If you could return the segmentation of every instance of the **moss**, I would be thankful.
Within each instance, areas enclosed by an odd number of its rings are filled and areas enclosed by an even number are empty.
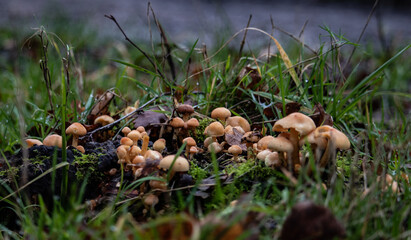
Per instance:
[[[19,174],[18,176],[19,170],[19,168],[17,167],[11,167],[7,169],[6,170],[0,171],[0,178],[4,180],[6,183],[10,183],[16,179],[17,181],[19,178]]]
[[[192,161],[188,174],[192,176],[194,180],[200,180],[206,178],[206,177],[208,173],[207,171],[200,167],[196,164],[193,162]]]
[[[215,120],[210,118],[206,118],[199,120],[199,127],[197,127],[195,131],[195,135],[194,139],[195,139],[197,143],[203,143],[205,139],[207,136],[203,134],[205,129],[210,123],[215,122]]]
[[[99,171],[98,168],[98,159],[99,155],[93,153],[91,154],[84,154],[80,156],[76,156],[72,164],[74,165],[76,169],[76,173],[75,173],[77,180],[81,182],[85,180],[88,176],[88,180],[94,182],[99,182],[103,179],[104,175],[104,174]]]

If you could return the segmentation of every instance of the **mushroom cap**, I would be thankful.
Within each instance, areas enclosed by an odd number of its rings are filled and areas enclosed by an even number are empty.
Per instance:
[[[224,126],[219,122],[214,122],[210,124],[207,129],[207,135],[213,137],[219,137],[224,135]]]
[[[264,150],[258,153],[257,155],[257,159],[262,160],[260,161],[264,161],[269,154],[272,153],[270,150],[266,149],[267,150]]]
[[[120,141],[120,144],[123,145],[132,146],[134,142],[133,141],[133,140],[128,137],[122,137]]]
[[[198,148],[194,146],[190,147],[189,151],[190,153],[195,154],[199,152]]]
[[[136,130],[140,132],[141,133],[145,132],[145,128],[143,126],[139,126],[139,128],[138,126]]]
[[[270,141],[267,146],[268,148],[269,149],[274,152],[274,151],[283,152],[292,152],[294,148],[292,142],[287,139],[287,138],[280,136],[278,136]]]
[[[166,142],[165,139],[161,138],[157,140],[153,143],[153,149],[159,152],[163,151],[165,147]]]
[[[128,156],[128,152],[125,146],[122,145],[118,147],[116,152],[119,159],[124,159]]]
[[[142,137],[140,132],[136,130],[134,130],[130,131],[127,135],[127,137],[131,139],[133,142],[137,142]]]
[[[122,130],[122,133],[125,135],[123,136],[127,136],[131,131],[132,130],[128,127],[124,127]]]
[[[218,153],[222,151],[223,149],[223,147],[217,142],[213,142],[207,147],[209,152],[215,151],[213,152]]]
[[[85,150],[83,146],[79,145],[77,145],[76,148],[78,150],[82,153],[84,154],[85,152]]]
[[[62,138],[61,136],[56,134],[53,134],[48,136],[43,140],[43,144],[46,146],[56,146],[60,148],[62,147]]]
[[[240,126],[236,126],[232,127],[233,126],[230,125],[226,126],[224,130],[225,134],[234,134],[234,131],[236,131],[243,135],[245,134],[245,132]]]
[[[257,149],[259,150],[263,150],[267,149],[268,143],[272,141],[273,139],[274,141],[274,137],[270,135],[267,135],[260,139],[257,143]]]
[[[316,134],[315,133],[316,131],[314,130],[299,141],[299,145],[300,147],[304,145],[306,142],[310,144],[314,145],[319,148],[321,149],[325,149],[327,146],[327,142],[328,142],[326,138],[322,137],[315,137]]]
[[[199,126],[199,122],[196,118],[192,118],[190,119],[186,122],[187,128],[195,128]]]
[[[176,109],[177,112],[181,114],[190,114],[194,113],[194,109],[191,105],[187,104],[183,104],[179,105]]]
[[[136,145],[132,145],[132,146],[129,150],[129,155],[131,159],[140,154],[141,154],[141,150],[140,147],[139,147]]]
[[[86,128],[81,124],[77,122],[76,122],[72,124],[66,129],[66,134],[68,134],[80,136],[84,136],[87,132]]]
[[[32,147],[34,145],[43,145],[43,144],[40,140],[34,139],[26,139],[25,141],[27,145],[28,148]]]
[[[215,108],[211,113],[211,118],[216,119],[220,119],[218,120],[224,121],[229,117],[231,116],[231,111],[224,107],[217,107],[219,108]]]
[[[159,199],[156,195],[152,194],[147,195],[144,199],[143,204],[147,207],[154,207],[157,203],[158,205]]]
[[[183,119],[182,119],[179,117],[176,117],[172,118],[169,124],[174,128],[180,128],[184,127],[184,123]]]
[[[332,127],[327,125],[323,125],[315,129],[314,134],[314,138],[323,137],[334,140],[335,147],[340,149],[345,150],[350,148],[350,142],[348,138],[345,134],[338,130]]]
[[[234,155],[234,156],[238,155],[242,153],[242,150],[240,146],[236,145],[232,145],[232,146],[228,148],[228,151],[229,153]]]
[[[147,150],[147,151],[144,156],[145,159],[158,160],[160,160],[164,157],[161,155],[162,154],[158,152],[153,150]]]
[[[111,117],[107,115],[102,115],[98,117],[94,120],[94,124],[99,124],[103,125],[103,126],[111,123],[114,122],[114,119]]]
[[[135,157],[134,157],[132,161],[133,164],[137,164],[144,165],[146,162],[145,158],[143,156],[139,155]]]
[[[213,141],[212,137],[207,137],[204,141],[204,147],[207,148],[208,148],[208,147]]]
[[[125,110],[124,109],[124,114],[127,115],[136,110],[136,108],[131,106],[127,106]]]
[[[185,158],[180,156],[176,157],[176,155],[168,155],[161,160],[159,164],[159,167],[165,169],[169,169],[175,158],[177,158],[176,159],[173,166],[172,167],[172,171],[175,172],[187,172],[189,169],[189,162]]]
[[[233,116],[235,117],[231,117],[227,118],[226,122],[226,126],[231,125],[232,127],[239,126],[246,132],[249,132],[251,130],[250,125],[246,119],[242,117],[238,116]]]
[[[261,136],[262,135],[258,132],[254,131],[251,131],[247,132],[243,135],[242,140],[243,141],[254,143],[256,143],[260,140]]]
[[[279,158],[278,152],[273,152],[269,154],[268,154],[265,159],[264,162],[265,160],[265,165],[269,167],[274,166],[274,167],[278,167],[281,166],[281,162]]]
[[[190,147],[193,146],[197,145],[196,144],[196,141],[191,137],[186,137],[188,138],[184,138],[182,142],[184,142],[182,143],[186,142],[186,145]]]
[[[301,113],[297,112],[295,112],[279,120],[274,124],[273,131],[281,132],[285,132],[292,128],[296,130],[300,135],[300,136],[304,136],[308,134],[316,128],[314,121],[309,117]]]

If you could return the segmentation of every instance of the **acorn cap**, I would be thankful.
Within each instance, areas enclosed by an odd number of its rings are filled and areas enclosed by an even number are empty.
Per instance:
[[[292,128],[296,130],[300,135],[301,136],[305,136],[315,129],[316,127],[314,121],[309,117],[301,113],[295,112],[279,120],[274,124],[273,131],[280,132],[285,132]]]
[[[26,139],[25,141],[27,145],[28,148],[32,147],[34,145],[43,145],[43,144],[40,140],[34,139]]]
[[[224,121],[229,117],[231,116],[231,111],[224,107],[217,107],[219,108],[215,108],[211,113],[211,118],[216,119],[220,119],[218,120]]]
[[[241,154],[242,152],[242,150],[240,146],[236,145],[232,145],[232,146],[228,148],[228,152],[233,155],[235,156]]]
[[[48,136],[43,140],[43,144],[46,146],[56,146],[60,148],[62,147],[62,138],[61,136],[56,134],[53,134]]]
[[[249,132],[251,130],[250,125],[246,119],[242,117],[238,116],[233,116],[235,117],[231,117],[227,118],[226,122],[226,126],[230,125],[230,126],[234,127],[236,126],[240,126],[245,132]]]
[[[207,129],[207,135],[213,137],[219,137],[224,135],[224,129],[223,125],[219,122],[214,122],[210,124]]]
[[[83,136],[87,133],[87,131],[85,127],[81,124],[76,122],[76,123],[71,124],[66,130],[66,134],[72,135]]]
[[[165,157],[160,161],[159,166],[160,168],[168,170],[173,162],[175,158],[176,159],[173,166],[172,169],[173,172],[187,172],[189,169],[189,164],[187,160],[184,157],[178,156],[177,159],[176,156],[177,155],[169,155]]]
[[[94,120],[94,124],[100,124],[104,126],[109,124],[115,121],[114,120],[112,117],[111,117],[107,115],[102,115],[98,117]]]

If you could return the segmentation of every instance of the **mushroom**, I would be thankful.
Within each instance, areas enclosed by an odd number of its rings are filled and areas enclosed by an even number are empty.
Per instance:
[[[141,154],[141,150],[140,147],[139,147],[136,145],[132,145],[130,149],[129,150],[129,154],[128,152],[130,160],[134,159],[134,158],[140,154]]]
[[[123,136],[127,136],[131,131],[132,130],[128,127],[124,127],[122,130],[122,133],[125,135]]]
[[[147,151],[144,156],[145,159],[158,160],[160,160],[164,157],[161,155],[162,154],[158,152],[153,150],[147,150]]]
[[[183,143],[186,143],[186,157],[189,158],[190,148],[194,146],[196,146],[196,142],[192,137],[188,137],[184,139],[183,138]]]
[[[252,155],[253,151],[253,144],[258,142],[261,137],[261,135],[259,132],[253,131],[248,131],[250,132],[246,132],[243,136],[241,140],[246,142],[247,150],[247,158],[250,159]]]
[[[150,180],[149,182],[149,186],[150,186],[152,190],[167,190],[167,183],[165,181],[155,180]]]
[[[145,132],[145,128],[142,126],[140,126],[135,129],[141,133]]]
[[[79,136],[84,136],[87,132],[86,128],[81,124],[76,122],[76,123],[71,124],[66,130],[66,134],[71,135],[73,135],[72,144],[73,147],[77,147],[78,143],[78,140]]]
[[[126,145],[122,145],[118,147],[116,152],[119,160],[118,161],[119,164],[123,164],[123,165],[130,162],[129,157],[128,151],[125,146]]]
[[[207,129],[207,135],[211,137],[212,137],[214,143],[215,142],[217,141],[216,138],[224,135],[224,129],[223,125],[219,122],[214,122],[210,124]]]
[[[208,150],[210,153],[213,152],[216,154],[222,151],[225,143],[224,141],[222,144],[220,144],[217,142],[213,142],[208,146]]]
[[[196,146],[192,146],[189,151],[189,159],[192,160],[194,155],[195,154],[199,152],[198,148]]]
[[[77,145],[76,148],[77,150],[84,154],[85,152],[85,150],[83,146],[79,145]]]
[[[102,115],[98,117],[94,120],[94,124],[101,124],[103,126],[107,125],[114,122],[114,119],[111,117],[107,115]]]
[[[198,120],[196,118],[192,118],[190,119],[184,123],[184,128],[187,129],[194,129],[195,131],[195,127],[196,129],[199,125],[199,124]]]
[[[164,140],[166,139],[161,138],[157,140],[156,140],[153,145],[153,149],[158,152],[162,153],[162,152],[165,148],[166,141]]]
[[[136,130],[134,130],[130,131],[127,135],[127,137],[131,139],[132,140],[134,145],[137,145],[138,140],[141,139],[142,135],[140,132]]]
[[[126,145],[131,147],[133,144],[134,143],[133,140],[128,137],[122,137],[120,140],[120,144],[122,145]]]
[[[204,147],[207,148],[208,148],[208,147],[212,142],[213,144],[213,138],[211,137],[207,137],[204,141]]]
[[[235,117],[231,117],[227,118],[226,122],[226,126],[230,125],[230,126],[234,127],[236,126],[240,126],[245,132],[249,132],[251,130],[250,125],[246,119],[242,117],[238,116],[233,116]]]
[[[281,163],[285,166],[292,166],[291,162],[292,160],[291,158],[294,147],[290,140],[285,137],[288,134],[280,134],[279,136],[273,139],[269,142],[267,146],[269,150],[273,152],[277,151],[278,153],[278,157]],[[288,161],[285,161],[285,152],[288,159]]]
[[[149,140],[149,136],[148,135],[144,135],[143,138],[142,148],[141,155],[145,155],[145,154],[148,149]]]
[[[191,114],[194,113],[194,108],[190,105],[186,104],[182,104],[180,105],[176,108],[176,110],[177,112],[183,115],[183,121],[186,122],[187,122]]]
[[[340,149],[345,150],[350,148],[350,142],[346,135],[338,130],[328,125],[324,125],[317,128],[312,132],[305,137],[304,139],[300,140],[300,145],[306,142],[311,144],[316,162],[321,168],[325,167],[328,162],[335,152],[336,149]]]
[[[231,111],[224,107],[217,107],[219,108],[215,108],[211,113],[211,118],[220,120],[221,122],[225,123],[226,119],[230,117],[231,117]]]
[[[175,118],[172,118],[169,124],[174,128],[175,128],[175,129],[184,127],[184,123],[183,119],[182,119],[178,117],[173,117]]]
[[[280,132],[288,132],[288,130],[290,134],[289,139],[293,147],[291,154],[291,159],[292,161],[291,168],[293,171],[296,164],[300,164],[299,155],[299,140],[308,134],[315,129],[315,124],[313,120],[309,117],[301,113],[296,112],[289,115],[279,120],[274,124],[273,131]]]
[[[159,164],[159,168],[167,170],[171,171],[170,172],[169,179],[167,180],[171,180],[176,172],[188,172],[189,168],[189,162],[184,157],[173,155],[168,155],[161,160]]]
[[[270,141],[271,142],[274,138],[274,137],[269,135],[267,136],[265,136],[260,139],[257,143],[257,150],[259,151],[263,151],[267,149],[269,147],[267,147]]]
[[[56,146],[60,148],[62,147],[62,138],[61,136],[56,134],[53,134],[48,136],[43,140],[43,144],[46,146]]]
[[[224,130],[225,134],[235,134],[234,130],[235,132],[236,130],[239,134],[244,135],[245,133],[245,132],[240,126],[236,126],[232,127],[233,126],[230,125],[226,126]]]
[[[257,156],[257,160],[258,159],[262,161],[264,161],[267,155],[273,152],[269,151],[271,150],[265,149],[267,150],[263,150],[257,154],[256,158]]]
[[[152,209],[154,209],[155,205],[158,204],[159,200],[157,196],[154,194],[149,194],[144,198],[143,203],[144,205],[147,210]]]
[[[228,147],[228,152],[233,155],[233,160],[236,162],[238,162],[238,155],[242,153],[242,150],[240,146],[236,145],[232,145],[229,149]]]
[[[34,139],[26,139],[25,141],[27,145],[28,148],[30,148],[35,145],[43,145],[43,144],[40,140]]]
[[[278,152],[270,152],[265,158],[265,164],[267,167],[271,167],[278,168],[282,166],[282,163],[279,157],[279,156]]]

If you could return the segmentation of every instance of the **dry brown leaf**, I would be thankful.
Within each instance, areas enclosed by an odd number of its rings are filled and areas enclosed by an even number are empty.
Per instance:
[[[332,116],[325,112],[323,106],[319,103],[317,103],[314,107],[314,113],[310,116],[314,122],[317,128],[318,127],[324,125],[334,126],[333,125],[333,121]]]

